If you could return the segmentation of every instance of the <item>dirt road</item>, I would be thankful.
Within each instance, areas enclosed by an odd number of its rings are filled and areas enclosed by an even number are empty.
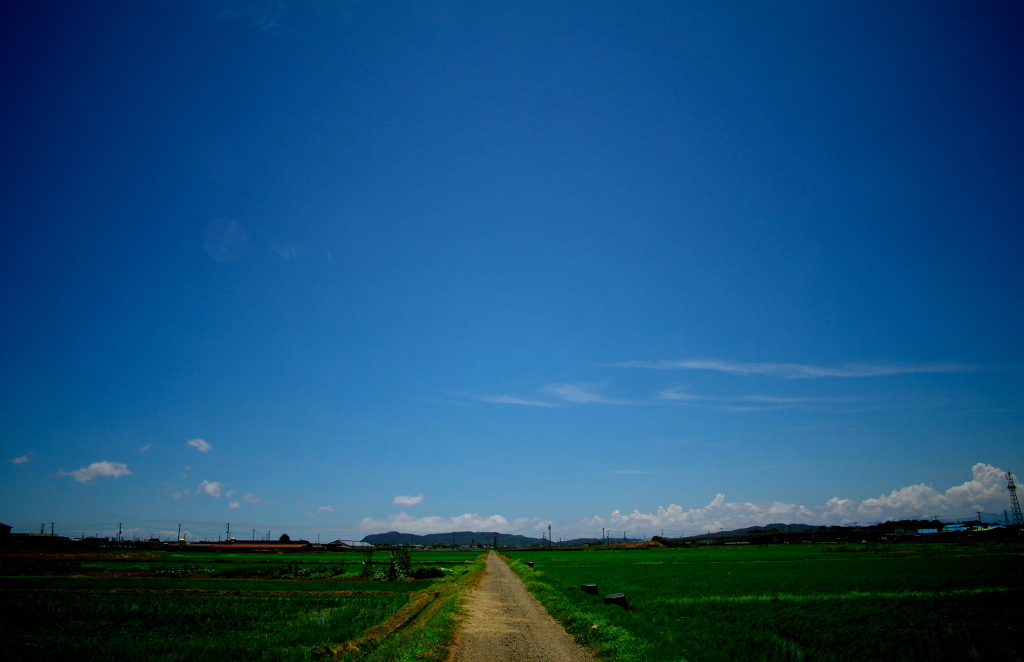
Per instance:
[[[578,645],[565,631],[526,590],[522,583],[506,564],[492,550],[487,559],[487,574],[480,586],[473,590],[467,598],[467,617],[462,625],[458,641],[452,656],[453,662],[517,662],[521,661],[554,662],[593,662],[593,657],[586,649]]]

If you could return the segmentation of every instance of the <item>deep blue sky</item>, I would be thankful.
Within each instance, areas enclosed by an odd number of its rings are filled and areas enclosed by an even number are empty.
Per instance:
[[[0,520],[24,530],[54,520],[68,532],[103,531],[122,520],[147,533],[225,520],[239,527],[356,537],[379,530],[497,529],[529,533],[551,521],[566,534],[598,534],[602,525],[639,532],[783,521],[851,521],[915,515],[967,516],[977,507],[999,514],[1008,502],[998,471],[1024,467],[1024,223],[1024,16],[1018,3],[387,2],[222,2],[13,4],[0,11],[3,140],[0,208],[7,248],[0,266],[0,414],[3,452]]]

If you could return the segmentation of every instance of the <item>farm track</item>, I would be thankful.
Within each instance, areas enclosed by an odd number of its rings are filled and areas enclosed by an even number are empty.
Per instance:
[[[529,594],[519,579],[495,553],[491,552],[487,558],[487,571],[483,582],[468,595],[466,605],[468,614],[463,623],[451,658],[453,662],[593,662],[593,656],[584,648],[576,643],[533,596]]]

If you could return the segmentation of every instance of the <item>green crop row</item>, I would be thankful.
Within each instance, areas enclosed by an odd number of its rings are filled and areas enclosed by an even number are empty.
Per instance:
[[[303,594],[284,596],[256,596],[183,593],[174,594],[141,592],[103,593],[80,591],[5,592],[4,601],[9,615],[0,622],[0,631],[5,641],[6,660],[105,660],[118,658],[172,661],[181,660],[306,660],[314,647],[355,638],[363,631],[388,618],[408,601],[404,594],[376,594],[338,597]]]
[[[323,660],[340,658],[366,661],[443,659],[454,632],[454,619],[464,589],[482,567],[482,562],[450,564],[454,568],[438,580],[365,581],[325,578],[321,581],[303,581],[336,566],[322,563],[304,564],[295,559],[273,565],[293,579],[242,579],[195,577],[204,568],[161,557],[148,566],[182,568],[183,578],[167,572],[157,576],[132,576],[126,572],[109,576],[7,576],[0,578],[0,598],[10,616],[0,620],[5,660],[104,660],[117,657],[168,662],[218,660]],[[411,566],[411,573],[436,566],[420,563]],[[122,563],[139,564],[137,557]],[[93,559],[78,559],[87,566]]]
[[[782,546],[769,548],[618,551],[595,554],[584,552],[548,552],[517,555],[534,563],[534,570],[515,560],[512,565],[530,589],[579,641],[593,646],[610,658],[624,660],[683,660],[709,662],[732,660],[905,660],[1022,659],[1024,649],[1016,635],[1021,620],[1024,591],[1020,548],[975,548],[972,554],[959,548],[904,547],[863,554],[832,554],[817,546]],[[602,595],[621,592],[627,595],[629,610],[603,604]],[[580,584],[598,584],[599,596],[582,593]]]

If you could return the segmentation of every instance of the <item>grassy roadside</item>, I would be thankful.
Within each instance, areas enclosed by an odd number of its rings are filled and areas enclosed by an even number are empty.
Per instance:
[[[429,589],[412,594],[407,605],[386,621],[368,630],[354,640],[331,646],[320,646],[312,652],[311,660],[342,660],[354,662],[409,662],[427,660],[441,661],[447,659],[453,642],[458,619],[466,591],[477,584],[483,576],[486,557],[482,555],[471,563],[467,562],[457,575],[436,583]]]
[[[540,601],[552,617],[556,619],[577,642],[591,649],[598,658],[611,661],[634,662],[644,662],[648,657],[650,645],[647,641],[616,625],[604,614],[582,608],[568,599],[565,585],[550,575],[527,566],[521,561],[502,556],[510,567],[520,578],[529,592]]]

